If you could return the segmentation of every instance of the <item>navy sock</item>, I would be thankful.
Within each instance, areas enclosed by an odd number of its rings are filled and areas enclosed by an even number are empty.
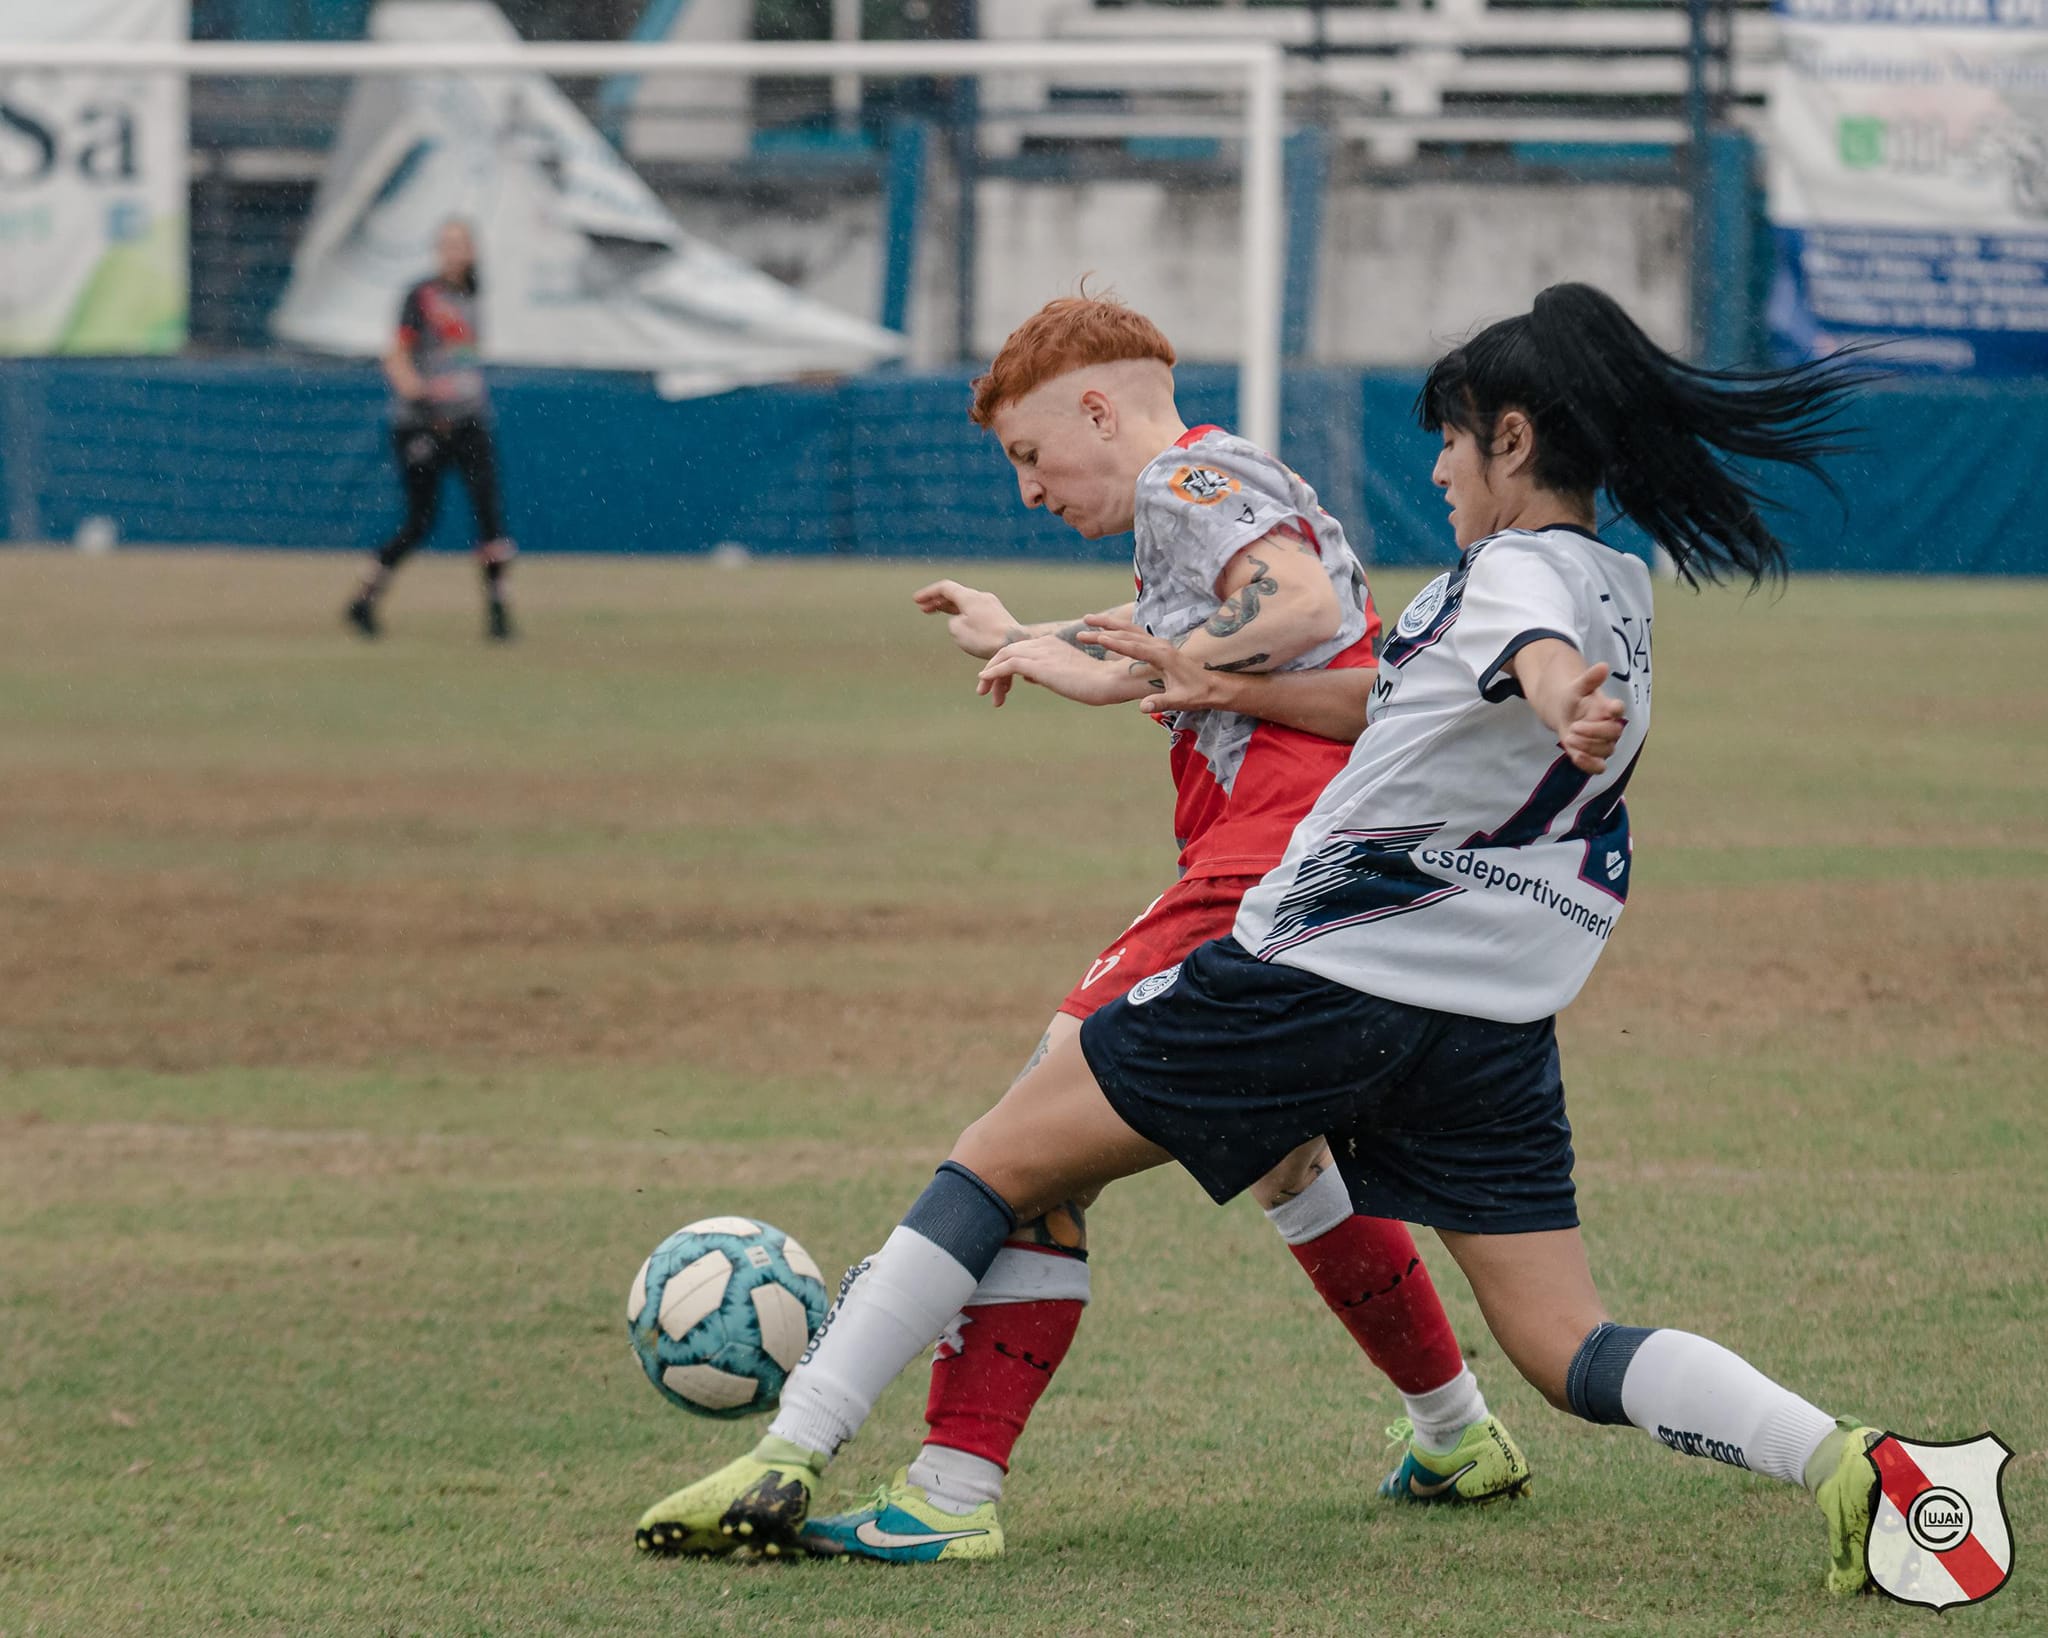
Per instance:
[[[902,1220],[902,1224],[944,1250],[979,1280],[987,1273],[999,1249],[1016,1226],[1016,1216],[999,1194],[969,1169],[949,1160],[940,1166],[933,1179]]]
[[[1585,1337],[1567,1369],[1566,1393],[1573,1413],[1593,1423],[1612,1425],[1628,1424],[1630,1420],[1622,1406],[1622,1385],[1634,1355],[1655,1328],[1630,1327],[1604,1321]]]

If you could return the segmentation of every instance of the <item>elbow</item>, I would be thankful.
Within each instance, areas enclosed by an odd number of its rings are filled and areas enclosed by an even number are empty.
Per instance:
[[[1313,612],[1307,623],[1311,634],[1310,647],[1319,646],[1336,638],[1342,630],[1343,622],[1342,612],[1334,596],[1324,600]]]
[[[1289,622],[1285,637],[1271,645],[1272,664],[1277,667],[1301,656],[1333,640],[1342,631],[1342,612],[1333,594],[1327,596],[1304,601],[1305,605],[1297,610]]]

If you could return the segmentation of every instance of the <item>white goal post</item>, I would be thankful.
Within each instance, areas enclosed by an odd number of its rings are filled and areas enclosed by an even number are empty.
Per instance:
[[[953,42],[766,42],[732,43],[544,42],[517,43],[0,42],[0,76],[19,71],[62,70],[169,73],[190,76],[340,77],[503,72],[602,77],[616,74],[853,76],[882,78],[1019,72],[1056,74],[1064,80],[1241,86],[1244,100],[1240,232],[1242,321],[1238,424],[1244,436],[1268,448],[1279,448],[1283,251],[1283,51],[1278,43],[1261,41],[1031,42],[973,40]]]

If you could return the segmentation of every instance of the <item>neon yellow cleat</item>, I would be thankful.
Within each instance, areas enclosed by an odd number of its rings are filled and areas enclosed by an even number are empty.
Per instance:
[[[717,1555],[748,1547],[769,1556],[798,1552],[796,1543],[819,1475],[815,1468],[778,1452],[766,1460],[757,1451],[674,1493],[647,1510],[636,1527],[636,1546],[643,1552],[663,1554]]]
[[[1840,1595],[1855,1595],[1870,1587],[1866,1549],[1880,1484],[1878,1471],[1867,1451],[1883,1437],[1883,1431],[1838,1418],[1838,1425],[1848,1433],[1834,1470],[1819,1486],[1815,1496],[1826,1520],[1829,1534],[1830,1564],[1826,1579],[1827,1591]]]
[[[1489,1416],[1465,1429],[1455,1450],[1441,1454],[1424,1450],[1415,1443],[1413,1423],[1405,1418],[1387,1428],[1387,1438],[1406,1447],[1400,1466],[1383,1480],[1378,1491],[1382,1498],[1430,1505],[1483,1503],[1529,1495],[1534,1487],[1529,1464],[1498,1418]]]
[[[966,1515],[950,1512],[931,1503],[927,1491],[907,1481],[907,1469],[899,1471],[893,1484],[879,1488],[865,1507],[807,1523],[799,1537],[801,1546],[816,1557],[859,1557],[894,1563],[923,1563],[947,1560],[986,1560],[998,1557],[1004,1552],[1004,1536],[993,1502],[984,1503]]]

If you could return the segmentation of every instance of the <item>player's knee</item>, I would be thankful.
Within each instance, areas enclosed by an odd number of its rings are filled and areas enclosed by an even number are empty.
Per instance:
[[[1010,1242],[1050,1252],[1085,1256],[1088,1244],[1086,1210],[1093,1202],[1095,1190],[1087,1195],[1070,1199],[1025,1223],[1020,1223],[1010,1238]]]
[[[1575,1409],[1570,1389],[1573,1362],[1586,1333],[1571,1324],[1557,1327],[1532,1328],[1510,1336],[1496,1336],[1504,1352],[1520,1374],[1554,1408],[1568,1414],[1582,1414]]]
[[[1302,1193],[1327,1169],[1335,1163],[1326,1140],[1317,1139],[1302,1146],[1286,1157],[1249,1190],[1260,1208],[1268,1211]]]

